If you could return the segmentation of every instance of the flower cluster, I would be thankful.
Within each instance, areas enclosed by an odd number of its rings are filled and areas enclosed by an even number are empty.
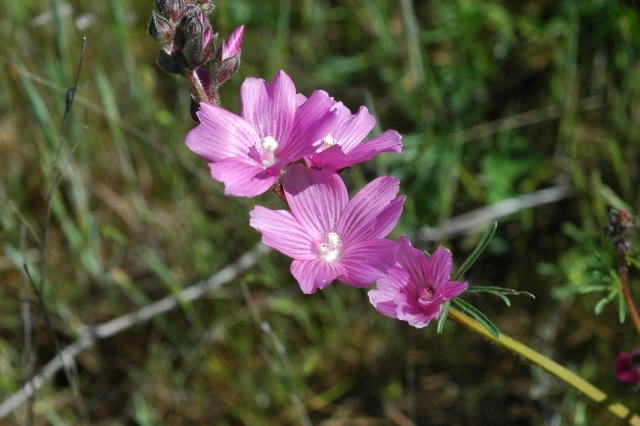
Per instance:
[[[238,27],[220,47],[217,36],[207,16],[216,8],[210,0],[155,0],[157,11],[153,11],[149,26],[149,33],[162,48],[157,63],[165,72],[187,76],[194,86],[196,98],[200,101],[216,104],[219,100],[219,88],[225,82],[239,69],[241,46],[244,34],[244,26]]]
[[[423,327],[440,314],[442,303],[459,295],[468,285],[464,282],[450,281],[451,253],[441,247],[430,257],[412,247],[405,236],[398,243],[386,238],[399,220],[406,197],[398,195],[400,181],[390,176],[380,177],[370,182],[350,198],[346,186],[339,173],[344,169],[371,159],[381,152],[401,153],[401,137],[397,132],[389,130],[371,139],[365,139],[375,125],[375,119],[364,106],[356,114],[321,90],[314,91],[308,98],[298,93],[293,82],[285,72],[278,71],[271,82],[248,77],[241,86],[241,114],[237,115],[217,105],[201,103],[197,115],[200,124],[187,134],[186,143],[190,150],[208,161],[212,178],[223,183],[226,196],[257,197],[275,186],[289,209],[273,210],[258,205],[250,212],[250,225],[261,233],[264,244],[292,258],[291,271],[305,294],[313,293],[336,280],[353,287],[364,288],[377,282],[378,288],[369,293],[371,302],[381,314],[404,320],[417,327]]]

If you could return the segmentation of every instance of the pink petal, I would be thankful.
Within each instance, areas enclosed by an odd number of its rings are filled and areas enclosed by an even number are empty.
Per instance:
[[[298,93],[296,95],[296,107],[299,107],[307,101],[307,97],[305,95]]]
[[[222,50],[222,55],[221,60],[223,61],[231,57],[236,55],[240,50],[243,41],[244,33],[244,25],[241,25],[230,35],[223,45]]]
[[[344,152],[348,153],[362,142],[365,137],[369,134],[374,127],[376,120],[368,111],[366,107],[362,106],[356,114],[352,115],[348,109],[340,103],[336,105],[341,118],[332,133],[332,135],[342,147]]]
[[[224,194],[228,195],[246,197],[253,197],[264,193],[278,181],[279,177],[277,170],[268,169],[266,170],[247,161],[230,158],[219,162],[213,162],[209,164],[211,174],[213,178],[224,183],[225,187]]]
[[[372,235],[373,238],[385,238],[395,227],[402,213],[405,199],[406,201],[406,196],[400,196],[393,200],[376,219],[372,228],[374,232]]]
[[[313,153],[316,149],[314,144],[333,130],[337,118],[337,114],[332,108],[335,102],[326,92],[317,90],[313,92],[309,98],[301,105],[296,110],[294,125],[290,138],[282,149],[281,156],[288,158],[291,161],[295,161]]]
[[[437,288],[443,285],[449,281],[452,267],[452,255],[450,251],[440,246],[439,246],[423,265],[425,266],[425,279]]]
[[[468,288],[468,282],[448,281],[443,287],[438,290],[438,292],[444,300],[450,300],[458,296],[462,293]]]
[[[421,251],[412,247],[410,240],[406,236],[402,236],[398,241],[397,245],[398,245],[397,259],[399,264],[406,270],[410,277],[410,282],[415,284],[416,283],[420,284],[426,282],[423,264],[427,261],[425,254]]]
[[[407,273],[399,267],[395,266],[389,269],[388,275],[378,280],[376,289],[368,292],[369,299],[372,304],[381,314],[391,317],[397,317],[397,301],[401,294],[408,277]]]
[[[227,158],[248,158],[259,138],[254,129],[242,118],[220,107],[201,102],[197,115],[200,121],[199,125],[187,134],[185,142],[190,150],[210,161],[220,161]]]
[[[346,284],[356,287],[366,287],[383,278],[391,267],[395,262],[395,256],[397,249],[397,244],[392,241],[384,239],[377,239],[349,244],[349,246],[344,246],[344,252],[340,260],[346,272],[338,278]]]
[[[328,233],[336,229],[338,219],[348,201],[348,194],[345,184],[337,174],[319,170],[307,169],[303,164],[295,164],[288,169],[283,178],[283,183],[285,194],[293,215],[304,229],[308,232],[315,241],[324,241]]]
[[[396,197],[399,187],[399,180],[390,176],[384,176],[374,180],[361,189],[348,203],[338,224],[338,233],[343,239],[343,241],[358,241],[373,238],[373,236],[379,234],[379,230],[375,228],[378,216],[383,212]]]
[[[290,257],[300,260],[311,260],[315,258],[311,250],[313,243],[309,236],[293,217],[290,212],[283,210],[271,210],[257,205],[250,213],[250,225],[262,233],[262,243],[273,248]]]
[[[353,164],[359,163],[370,160],[380,153],[387,152],[400,153],[402,149],[401,135],[395,131],[389,130],[372,139],[363,142],[348,152],[347,156],[352,165]]]
[[[338,277],[343,271],[342,267],[336,263],[329,263],[323,260],[294,260],[291,265],[290,271],[298,282],[304,294],[312,294],[317,290],[325,287]]]
[[[288,75],[283,71],[279,71],[274,76],[272,83],[268,83],[261,79],[251,78],[246,78],[241,87],[242,115],[255,129],[260,139],[271,135],[282,147],[289,138],[293,126],[296,108],[296,92],[294,84]]]

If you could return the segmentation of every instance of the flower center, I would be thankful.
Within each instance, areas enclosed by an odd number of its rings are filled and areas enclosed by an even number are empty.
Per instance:
[[[337,144],[338,143],[336,139],[329,133],[321,140],[322,145],[327,148]]]
[[[328,262],[333,262],[338,258],[340,250],[339,250],[342,245],[342,242],[339,236],[336,232],[332,231],[327,234],[325,241],[320,244],[319,249],[319,256]]]
[[[435,293],[434,289],[432,287],[428,286],[428,287],[420,289],[419,294],[419,299],[418,299],[420,303],[427,304],[431,302],[434,299]]]
[[[276,163],[277,159],[275,153],[279,145],[277,141],[274,137],[270,136],[265,136],[260,142],[260,149],[262,156],[262,162],[263,166],[268,167]]]

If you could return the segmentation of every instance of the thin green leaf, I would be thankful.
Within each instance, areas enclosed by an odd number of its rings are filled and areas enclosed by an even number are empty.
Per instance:
[[[493,237],[496,231],[497,227],[497,223],[495,220],[487,229],[484,234],[480,241],[469,256],[463,263],[460,267],[455,275],[454,279],[457,280],[464,276],[466,272],[477,260],[486,248],[489,243]]]
[[[596,315],[600,315],[602,312],[605,306],[611,302],[615,297],[618,293],[616,291],[612,291],[606,296],[600,300],[598,302],[595,306],[594,311]]]
[[[442,334],[446,320],[451,301],[448,301],[444,303],[442,307],[442,311],[438,319],[437,328],[437,332],[438,334]]]
[[[536,299],[535,295],[531,293],[526,291],[522,291],[509,288],[494,286],[484,286],[474,285],[469,287],[466,291],[471,293],[492,292],[500,293],[500,294],[508,296],[526,296],[531,298]]]
[[[469,315],[475,319],[482,324],[485,329],[493,336],[496,338],[500,338],[500,332],[497,326],[484,314],[472,305],[469,303],[459,298],[456,298],[451,301],[465,313]]]
[[[466,292],[471,293],[478,293],[476,294],[484,293],[493,295],[499,298],[509,307],[511,306],[511,302],[508,297],[501,293],[501,292],[488,289],[481,289],[470,287],[472,288],[467,289]]]
[[[588,286],[583,286],[578,288],[577,291],[580,294],[585,294],[598,291],[602,291],[609,290],[611,286],[603,285],[586,285]]]
[[[618,311],[619,321],[621,324],[625,322],[627,313],[627,305],[622,292],[618,292]]]

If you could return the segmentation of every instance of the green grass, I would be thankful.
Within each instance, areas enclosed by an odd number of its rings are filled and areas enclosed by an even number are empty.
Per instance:
[[[581,294],[581,287],[603,284],[615,261],[602,231],[609,206],[625,206],[640,213],[640,12],[628,1],[581,0],[504,2],[379,0],[331,2],[324,0],[266,2],[220,0],[213,18],[222,38],[242,23],[247,29],[240,72],[222,91],[223,106],[238,110],[238,89],[245,75],[267,77],[284,68],[304,94],[321,87],[353,109],[365,103],[377,116],[380,130],[392,128],[404,134],[404,154],[384,156],[344,174],[353,190],[377,175],[390,173],[402,179],[402,191],[410,197],[395,236],[438,224],[457,214],[562,182],[575,188],[572,199],[503,218],[493,241],[467,276],[474,284],[503,286],[533,292],[538,299],[515,298],[511,310],[482,295],[469,296],[501,329],[550,354],[638,411],[638,395],[614,380],[614,356],[638,342],[630,323],[620,324],[615,302],[594,315],[594,306],[606,293]],[[187,83],[161,72],[154,64],[157,48],[145,32],[153,1],[70,1],[72,14],[65,13],[62,0],[7,2],[0,23],[0,242],[0,400],[14,393],[30,372],[28,357],[34,356],[36,371],[57,352],[22,271],[25,262],[41,290],[59,343],[72,343],[84,325],[109,320],[181,289],[232,262],[256,243],[259,235],[248,226],[248,211],[255,202],[274,207],[280,202],[269,193],[255,201],[223,197],[221,186],[209,178],[205,164],[186,149],[182,137],[191,126]],[[375,314],[363,292],[336,284],[313,296],[302,296],[288,271],[288,260],[271,252],[250,271],[216,293],[100,343],[77,358],[80,404],[62,373],[38,392],[33,408],[34,424],[79,425],[81,405],[85,407],[91,424],[298,424],[305,415],[317,424],[401,424],[405,415],[420,424],[547,424],[557,417],[561,424],[607,424],[609,417],[560,385],[506,353],[451,325],[438,337],[434,328],[418,331]],[[73,86],[84,34],[88,40],[76,100],[65,123],[65,91]],[[481,236],[478,232],[446,242],[461,263]],[[6,424],[22,424],[29,413],[21,407]],[[25,335],[21,306],[31,312],[32,329]],[[76,24],[81,16],[93,18],[89,27],[80,31]],[[638,270],[632,270],[632,285],[638,286]]]

